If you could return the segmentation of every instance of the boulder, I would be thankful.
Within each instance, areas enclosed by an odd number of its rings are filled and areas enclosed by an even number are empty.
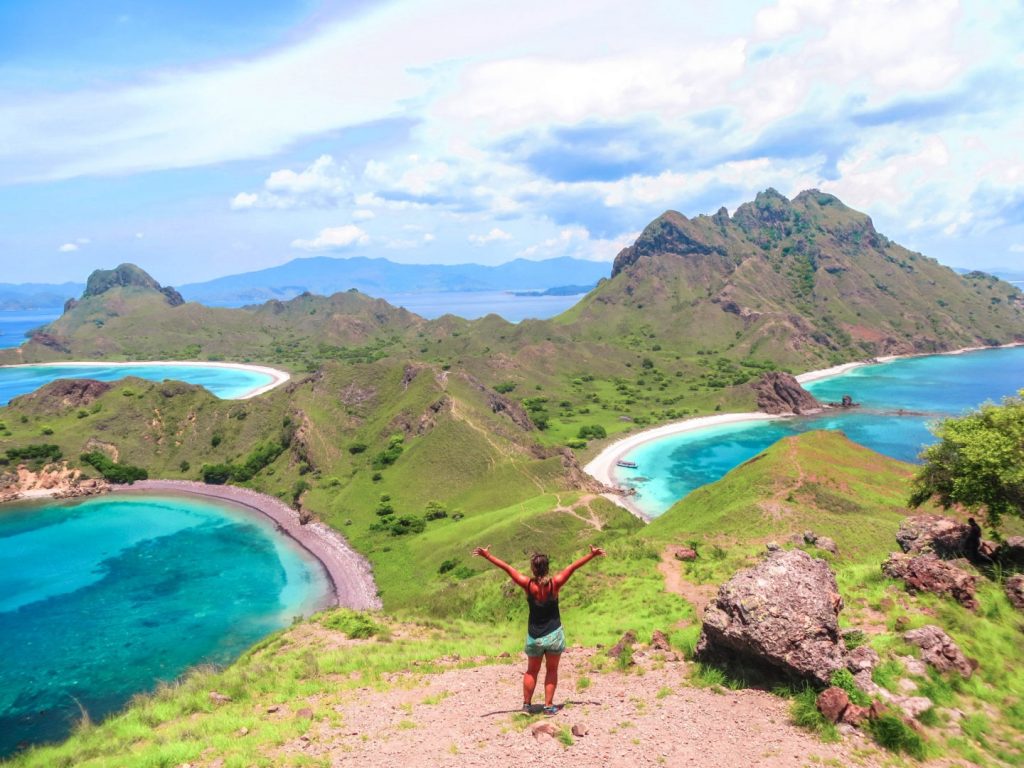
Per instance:
[[[766,373],[752,386],[756,394],[758,409],[769,414],[803,414],[821,410],[821,404],[797,382],[796,378],[790,374],[779,371],[771,371]]]
[[[1002,565],[1004,569],[1012,571],[1024,570],[1024,536],[1010,536],[996,548],[994,559]]]
[[[612,658],[619,659],[624,654],[628,655],[628,662],[631,666],[634,662],[632,655],[632,650],[633,646],[637,641],[637,636],[635,630],[628,630],[612,648],[608,652],[608,656]]]
[[[870,708],[850,703],[843,712],[841,722],[857,727],[863,724],[870,716]]]
[[[672,651],[671,646],[665,634],[659,630],[653,630],[652,637],[650,645],[651,649],[661,651]]]
[[[862,671],[867,671],[870,673],[880,662],[880,658],[877,652],[869,646],[863,645],[855,648],[846,655],[846,665],[848,670],[855,675]]]
[[[883,572],[891,578],[903,580],[911,592],[922,591],[954,598],[962,605],[972,610],[977,610],[978,604],[975,596],[977,577],[931,554],[912,556],[894,552],[882,566]]]
[[[1017,574],[1006,579],[1004,586],[1005,591],[1010,602],[1019,610],[1024,611],[1024,574]]]
[[[977,667],[977,663],[967,658],[953,640],[940,628],[934,625],[927,625],[920,628],[906,632],[903,636],[904,640],[920,648],[922,659],[940,672],[955,670],[964,678],[969,678]]]
[[[823,691],[818,695],[816,703],[819,711],[828,720],[833,723],[839,722],[850,703],[849,697],[845,690],[841,688],[833,686]]]
[[[908,517],[902,522],[896,536],[898,544],[904,552],[912,555],[932,553],[943,559],[955,559],[965,555],[967,541],[970,531],[970,527],[953,519],[939,515],[926,514]]]
[[[672,550],[672,555],[676,560],[685,561],[692,561],[697,559],[698,553],[693,548],[687,547],[677,547]]]
[[[720,588],[716,598],[705,610],[702,631],[697,647],[697,657],[706,661],[744,661],[787,676],[809,679],[827,685],[833,673],[844,666],[844,650],[838,626],[838,614],[842,606],[834,574],[826,563],[800,550],[772,552],[760,565],[739,572]]]

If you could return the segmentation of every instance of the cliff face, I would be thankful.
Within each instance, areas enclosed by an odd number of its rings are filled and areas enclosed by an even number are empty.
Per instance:
[[[99,494],[109,489],[109,485],[102,479],[83,479],[79,469],[69,469],[65,461],[60,464],[48,464],[35,472],[24,465],[19,465],[15,469],[0,473],[0,503],[23,498],[36,498],[41,497],[64,498]]]
[[[808,391],[803,388],[791,374],[780,372],[768,372],[752,386],[756,393],[758,410],[771,414],[807,414],[821,409],[821,405]]]
[[[133,287],[147,290],[162,294],[170,306],[178,306],[185,303],[179,292],[171,287],[163,287],[145,271],[135,265],[125,263],[112,270],[95,270],[89,277],[82,298],[97,297],[117,287]]]
[[[1016,287],[981,272],[961,276],[931,259],[895,244],[876,230],[870,217],[843,204],[837,197],[814,190],[804,191],[791,200],[770,188],[737,208],[731,218],[726,211],[689,218],[671,210],[649,224],[634,244],[622,250],[615,259],[612,278],[590,292],[573,318],[584,333],[588,324],[607,336],[610,324],[625,321],[627,311],[639,309],[654,333],[693,337],[692,348],[727,352],[736,359],[751,356],[796,365],[887,354],[943,351],[965,346],[1001,344],[1024,339],[1024,296]]]

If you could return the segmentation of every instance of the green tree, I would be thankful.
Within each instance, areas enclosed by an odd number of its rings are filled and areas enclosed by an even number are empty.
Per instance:
[[[1005,398],[1002,405],[987,404],[963,416],[942,421],[933,430],[940,442],[925,449],[920,456],[925,461],[914,480],[910,504],[914,508],[934,497],[946,509],[958,503],[972,510],[986,510],[990,524],[996,525],[1002,516],[1009,514],[1024,517],[1024,389],[1017,396]]]

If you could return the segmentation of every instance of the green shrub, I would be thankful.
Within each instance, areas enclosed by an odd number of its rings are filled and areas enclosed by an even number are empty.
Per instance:
[[[360,454],[366,451],[368,447],[367,443],[358,442],[354,442],[348,446],[349,453],[353,455]]]
[[[602,439],[608,436],[606,430],[602,425],[586,425],[579,428],[577,435],[578,439]]]
[[[923,738],[899,717],[891,713],[886,713],[868,722],[868,729],[872,736],[878,744],[894,752],[904,752],[917,759],[922,760],[927,757],[927,745]]]
[[[375,636],[387,634],[387,628],[371,619],[368,614],[342,609],[325,614],[321,620],[322,626],[331,629],[343,632],[351,639],[367,639]]]
[[[443,560],[438,569],[438,574],[444,574],[455,569],[459,565],[459,561],[454,558]]]
[[[387,447],[373,458],[372,463],[373,468],[379,470],[391,465],[399,458],[404,449],[404,436],[400,435],[394,435],[390,439]]]
[[[516,387],[516,382],[506,381],[498,383],[494,386],[494,390],[499,393],[503,394],[507,394],[513,391]]]
[[[843,668],[836,671],[831,677],[830,681],[832,685],[840,688],[846,692],[851,702],[860,706],[870,706],[871,700],[869,696],[857,687],[852,673],[847,669]]]
[[[100,472],[107,481],[118,484],[131,484],[139,480],[144,480],[148,478],[148,472],[142,468],[126,464],[114,462],[105,454],[99,451],[89,452],[80,456],[81,461],[90,465]]]
[[[5,453],[7,459],[11,462],[51,462],[56,461],[62,458],[62,452],[59,446],[50,444],[39,444],[27,446],[23,448],[15,448],[7,449]]]

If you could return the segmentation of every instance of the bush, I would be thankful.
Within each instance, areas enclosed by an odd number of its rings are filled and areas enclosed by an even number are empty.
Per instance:
[[[428,521],[446,518],[448,517],[448,512],[439,502],[433,501],[429,501],[425,508],[424,518]]]
[[[373,468],[379,470],[391,465],[397,460],[404,450],[404,436],[400,435],[394,435],[390,439],[387,447],[373,458],[372,464]]]
[[[200,473],[204,483],[219,485],[227,483],[231,479],[233,467],[229,464],[204,464],[201,468]]]
[[[516,382],[506,381],[498,383],[494,386],[494,390],[499,393],[504,394],[512,392],[516,387]]]
[[[211,446],[215,448],[221,444],[222,440],[222,436],[218,434],[214,434],[211,438]]]
[[[179,465],[180,472],[184,473],[190,470],[190,463],[186,460],[182,460]]]
[[[114,462],[105,454],[99,451],[89,452],[80,456],[81,461],[92,466],[103,475],[108,482],[119,484],[131,484],[139,480],[144,480],[148,478],[148,473],[145,469],[131,465]]]
[[[367,450],[368,446],[366,443],[356,442],[349,445],[348,448],[349,453],[353,455],[361,454]]]
[[[321,622],[322,626],[342,632],[351,639],[367,639],[374,636],[386,636],[388,632],[386,627],[375,622],[365,613],[342,609],[325,614]]]
[[[27,446],[23,448],[15,448],[7,449],[5,453],[7,459],[11,462],[18,462],[22,461],[31,462],[50,462],[62,459],[62,452],[59,446],[50,444],[39,444]]]
[[[393,521],[390,527],[390,532],[392,536],[397,536],[422,533],[426,527],[426,522],[423,518],[412,515],[404,515]]]
[[[583,440],[592,439],[602,439],[608,436],[606,430],[602,425],[586,425],[579,428],[577,435],[578,438]]]
[[[443,561],[440,565],[438,569],[438,574],[444,574],[455,569],[459,565],[459,561],[455,558],[451,558]]]

